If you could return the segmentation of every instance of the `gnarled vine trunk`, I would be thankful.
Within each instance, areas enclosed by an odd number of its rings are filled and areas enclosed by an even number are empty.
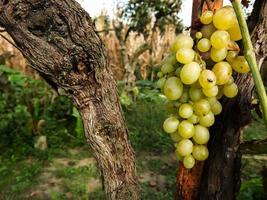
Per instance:
[[[251,104],[252,95],[254,87],[254,83],[251,74],[239,74],[235,81],[239,88],[239,96],[233,99],[222,99],[223,111],[216,119],[215,125],[210,129],[211,137],[208,146],[210,154],[208,160],[203,164],[199,163],[191,170],[187,170],[181,166],[177,178],[177,200],[193,200],[197,199],[206,200],[232,200],[237,198],[240,186],[240,178],[241,156],[239,149],[241,144],[242,132],[243,127],[251,121],[251,111],[253,108]],[[251,35],[258,61],[261,65],[266,58],[267,34],[267,0],[256,0],[251,19],[249,19],[249,24]],[[194,0],[199,4],[200,0]],[[223,0],[215,0],[219,3]]]
[[[133,149],[129,143],[128,138],[128,132],[122,114],[115,81],[108,63],[105,49],[99,37],[95,32],[93,23],[87,13],[73,0],[0,0],[0,26],[5,28],[30,64],[35,69],[45,78],[50,85],[57,89],[62,89],[72,98],[82,117],[84,125],[86,137],[92,148],[102,174],[107,199],[114,200],[135,200],[140,199],[139,188],[136,173]]]

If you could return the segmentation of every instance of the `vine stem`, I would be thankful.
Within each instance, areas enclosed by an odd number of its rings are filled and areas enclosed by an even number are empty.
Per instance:
[[[244,55],[248,63],[251,70],[254,81],[258,94],[262,110],[263,116],[264,121],[267,128],[267,98],[265,89],[260,73],[257,62],[256,57],[251,40],[249,32],[245,18],[243,12],[242,6],[240,0],[231,0],[232,4],[235,11],[240,28],[243,43],[244,47]]]

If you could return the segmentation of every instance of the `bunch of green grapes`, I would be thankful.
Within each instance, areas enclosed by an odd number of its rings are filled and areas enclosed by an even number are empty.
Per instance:
[[[207,159],[209,154],[207,146],[210,137],[209,128],[215,123],[215,116],[220,114],[223,108],[219,100],[224,96],[232,98],[238,95],[238,88],[234,81],[233,75],[237,73],[248,73],[250,69],[246,59],[241,55],[240,50],[236,41],[241,40],[242,38],[237,20],[233,8],[227,5],[214,13],[210,11],[204,12],[200,18],[202,24],[202,28],[195,36],[195,40],[191,37],[185,34],[179,34],[170,49],[170,53],[164,60],[160,71],[157,75],[159,79],[156,84],[161,90],[168,100],[166,104],[167,111],[172,115],[164,121],[163,126],[164,131],[169,134],[175,144],[176,149],[175,153],[178,159],[183,162],[184,166],[189,169],[193,167],[196,161],[203,161]]]

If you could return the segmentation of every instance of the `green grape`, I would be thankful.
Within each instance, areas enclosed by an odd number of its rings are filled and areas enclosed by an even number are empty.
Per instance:
[[[232,7],[228,6],[226,6],[222,8],[218,10],[217,10],[213,17],[213,23],[216,28],[220,30],[227,30],[233,26],[236,19],[235,17],[235,13]]]
[[[221,49],[227,47],[227,46],[230,41],[230,36],[228,32],[227,31],[223,31],[219,30],[217,31],[215,31],[212,35],[210,39],[210,42],[213,47],[217,49]]]
[[[203,70],[200,75],[199,78],[199,82],[202,88],[206,89],[213,88],[211,87],[215,86],[216,82],[216,77],[213,71],[206,69],[207,70]]]
[[[224,95],[229,98],[233,98],[233,97],[237,96],[238,92],[238,88],[236,84],[234,83],[233,83],[229,85],[224,85],[223,90]]]
[[[183,164],[186,169],[190,169],[194,167],[195,163],[195,160],[193,156],[192,155],[188,155],[186,156],[185,156],[183,160]]]
[[[174,43],[173,44],[171,48],[171,52],[177,53],[176,52],[181,48],[192,48],[194,44],[194,43],[193,39],[189,36],[184,34],[179,34],[176,38]]]
[[[217,99],[221,99],[222,98],[224,94],[223,90],[223,86],[218,86],[219,90],[218,95],[216,97]]]
[[[185,90],[185,87],[182,95],[179,99],[179,102],[182,103],[187,103],[189,99],[189,95],[188,90]]]
[[[231,63],[237,56],[238,55],[238,51],[228,51],[226,58],[227,61]]]
[[[223,85],[227,83],[232,75],[232,69],[231,65],[227,62],[222,61],[224,62],[219,62],[215,64],[212,70],[214,73],[216,77],[217,83],[219,85]]]
[[[209,153],[207,147],[203,145],[194,145],[192,154],[195,159],[199,161],[203,161],[207,159],[209,155]]]
[[[172,100],[176,100],[180,98],[183,93],[183,85],[179,78],[175,77],[171,77],[167,79],[164,86],[164,93],[167,98],[167,99]]]
[[[207,24],[209,25],[204,25],[201,29],[201,31],[203,38],[208,38],[209,39],[213,33],[214,31],[215,33],[216,29],[213,25],[214,24]]]
[[[189,96],[192,101],[195,102],[199,100],[204,97],[202,90],[199,88],[194,87],[190,87],[189,92]]]
[[[175,117],[170,117],[166,119],[163,124],[163,130],[167,133],[175,133],[173,132],[177,131],[179,123],[179,120]]]
[[[193,150],[193,144],[191,140],[188,139],[184,139],[180,141],[177,145],[177,151],[178,155],[182,156],[186,156],[191,154]]]
[[[220,102],[218,101],[215,102],[215,103],[211,105],[211,110],[214,115],[219,115],[222,111],[222,106]]]
[[[180,105],[175,105],[177,104],[172,101],[166,101],[166,103],[164,105],[165,110],[169,113],[174,114],[176,114],[177,110],[178,107],[176,107]]]
[[[242,38],[242,37],[239,25],[237,20],[235,20],[234,25],[226,31],[229,33],[231,40],[236,41],[241,40]]]
[[[177,143],[178,142],[182,140],[183,139],[179,134],[177,131],[173,133],[170,133],[170,136],[173,141]]]
[[[193,108],[195,113],[200,116],[204,116],[208,114],[210,112],[211,108],[210,104],[209,103],[206,99],[200,99],[200,100],[194,103]]]
[[[159,79],[156,83],[156,88],[162,89],[164,86],[166,82],[166,78],[163,77]]]
[[[199,117],[197,115],[193,114],[189,119],[188,117],[188,121],[193,124],[197,124],[199,121]]]
[[[175,71],[175,67],[171,64],[169,63],[165,63],[161,68],[161,72],[165,74],[170,73],[174,71]]]
[[[200,73],[201,69],[198,63],[194,62],[191,62],[191,63],[184,65],[181,70],[180,75],[181,81],[185,84],[192,84],[198,80]]]
[[[218,49],[212,47],[211,50],[210,56],[213,61],[215,62],[219,62],[225,59],[227,55],[227,50],[226,48]]]
[[[191,48],[182,48],[178,49],[178,50],[176,54],[176,57],[177,61],[183,64],[187,64],[192,62],[194,59],[195,53],[193,49]]]
[[[210,39],[204,38],[202,39],[197,43],[197,47],[200,52],[205,52],[209,51],[209,50],[211,46],[211,44],[209,40]]]
[[[194,134],[194,125],[188,121],[187,120],[183,120],[178,126],[178,131],[181,137],[185,139],[191,138]]]
[[[215,97],[218,93],[219,90],[217,85],[216,85],[211,88],[205,89],[203,88],[202,90],[206,97]]]
[[[177,64],[176,55],[175,53],[172,53],[170,54],[166,57],[165,58],[163,62],[163,63],[167,63],[172,65],[175,66]]]
[[[162,72],[158,72],[157,75],[158,78],[162,78],[164,74]]]
[[[184,103],[186,104],[182,104],[179,108],[179,113],[180,117],[185,118],[185,119],[190,118],[193,114],[193,109],[192,105],[191,105],[187,103],[188,104]]]
[[[200,125],[196,125],[195,128],[195,133],[193,137],[193,140],[198,144],[205,144],[209,141],[210,135],[208,128],[205,127]]]
[[[201,39],[202,37],[202,33],[201,32],[197,32],[195,35],[196,39]]]
[[[205,127],[209,127],[213,125],[215,121],[215,118],[213,113],[211,112],[210,112],[207,114],[199,117],[199,124]]]
[[[208,10],[209,11],[205,11],[204,14],[203,12],[200,18],[200,22],[203,24],[210,24],[212,22],[213,18],[213,12]]]
[[[248,73],[250,70],[249,66],[244,56],[239,56],[235,58],[232,62],[233,63],[231,63],[234,70],[239,73]]]

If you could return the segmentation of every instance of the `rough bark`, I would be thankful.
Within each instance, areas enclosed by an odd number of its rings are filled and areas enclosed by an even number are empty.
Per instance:
[[[116,84],[108,64],[105,49],[99,37],[94,30],[94,26],[88,14],[73,0],[49,0],[45,1],[41,0],[0,0],[0,24],[11,36],[33,68],[37,70],[53,87],[63,89],[73,100],[81,114],[84,125],[86,137],[92,148],[102,174],[107,199],[114,200],[131,200],[140,199],[135,167],[134,154],[133,150],[128,140],[128,132],[124,122],[117,92]]]

